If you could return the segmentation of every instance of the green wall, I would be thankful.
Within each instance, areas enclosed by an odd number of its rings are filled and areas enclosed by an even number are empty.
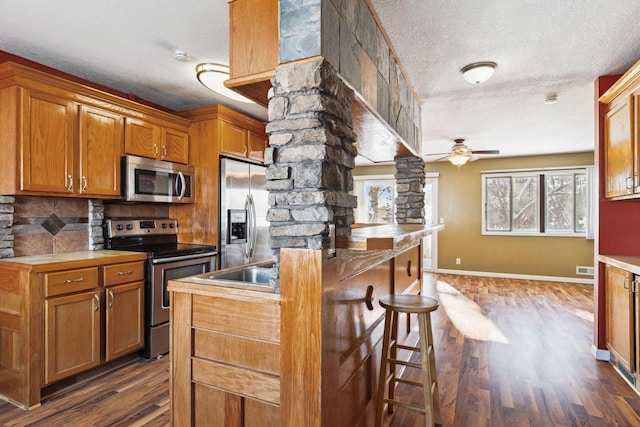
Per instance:
[[[593,276],[575,275],[576,266],[593,266],[594,252],[594,241],[578,237],[496,236],[482,236],[481,231],[481,170],[519,169],[594,165],[593,152],[571,154],[484,159],[469,163],[459,168],[447,162],[426,163],[426,172],[438,172],[438,218],[444,218],[445,228],[438,236],[438,269],[501,273],[509,275],[527,275],[580,278],[590,280]],[[395,165],[357,167],[354,171],[354,175],[394,174]],[[461,264],[456,266],[455,259],[461,258]]]

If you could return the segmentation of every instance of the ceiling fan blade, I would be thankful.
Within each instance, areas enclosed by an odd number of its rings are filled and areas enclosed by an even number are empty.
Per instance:
[[[440,155],[445,154],[444,156],[436,159],[432,159],[428,160],[425,159],[425,161],[431,162],[435,162],[440,161],[446,159],[450,157],[450,154],[448,153],[440,153]],[[437,154],[428,154],[430,155],[425,155],[428,156],[432,156]]]
[[[474,154],[500,154],[500,150],[471,150],[471,153]]]
[[[440,156],[447,155],[447,156],[451,154],[450,152],[445,152],[441,153],[432,153],[424,154],[423,157],[432,156]]]

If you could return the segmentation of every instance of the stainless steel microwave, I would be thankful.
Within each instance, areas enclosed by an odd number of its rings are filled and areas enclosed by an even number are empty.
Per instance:
[[[134,202],[179,203],[193,203],[195,192],[194,182],[195,178],[195,170],[193,166],[127,155],[122,157],[122,168],[123,174],[122,179],[123,197],[125,201]]]

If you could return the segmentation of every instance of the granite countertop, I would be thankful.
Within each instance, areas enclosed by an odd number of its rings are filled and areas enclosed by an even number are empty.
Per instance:
[[[612,255],[599,255],[598,260],[603,263],[617,267],[635,274],[640,274],[640,256],[634,256]]]
[[[382,224],[384,225],[361,226],[357,226],[351,229],[351,236],[336,237],[336,247],[342,249],[374,250],[391,249],[398,249],[415,242],[430,234],[444,230],[444,225],[438,224],[434,225],[412,224]]]

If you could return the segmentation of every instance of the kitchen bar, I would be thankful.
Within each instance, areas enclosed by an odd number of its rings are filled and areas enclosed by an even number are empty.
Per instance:
[[[281,255],[280,294],[255,290],[250,283],[244,290],[241,283],[230,287],[225,280],[187,278],[170,281],[169,286],[173,301],[171,325],[172,395],[172,425],[200,425],[213,419],[221,425],[234,425],[241,420],[269,420],[265,425],[354,425],[358,422],[372,423],[379,362],[384,312],[377,302],[378,298],[389,293],[420,293],[422,289],[422,244],[425,236],[442,230],[444,226],[402,225],[392,226],[381,225],[353,229],[353,236],[337,238],[335,256],[330,256],[327,250],[283,249]],[[397,340],[415,343],[418,337],[413,329],[415,318],[402,318]],[[344,249],[363,245],[369,249]],[[228,402],[237,402],[230,411]],[[213,311],[219,314],[213,317],[206,314]]]

